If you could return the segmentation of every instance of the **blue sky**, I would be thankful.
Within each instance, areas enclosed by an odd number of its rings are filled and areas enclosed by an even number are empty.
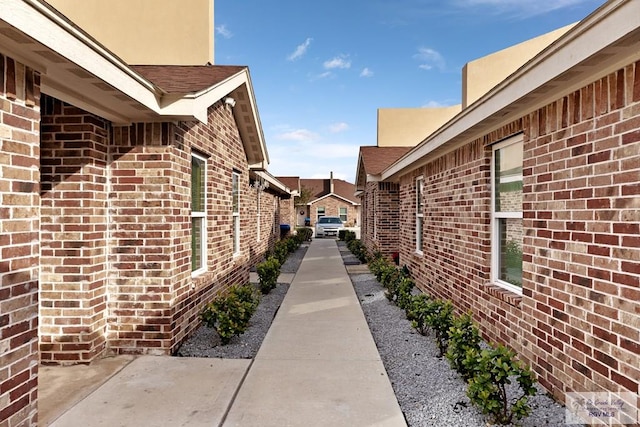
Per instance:
[[[217,65],[249,65],[250,72],[270,159],[269,171],[276,176],[299,176],[303,178],[327,178],[332,170],[335,177],[354,182],[358,150],[361,145],[376,145],[376,117],[378,108],[411,108],[455,105],[461,102],[461,70],[465,63],[582,19],[603,4],[603,0],[279,0],[215,0],[215,60]]]

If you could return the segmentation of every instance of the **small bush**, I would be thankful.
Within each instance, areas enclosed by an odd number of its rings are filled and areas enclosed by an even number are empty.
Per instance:
[[[233,336],[240,335],[245,331],[249,321],[256,309],[259,303],[259,297],[252,286],[247,284],[242,286],[235,286],[231,287],[226,295],[219,297],[204,307],[200,314],[201,319],[207,326],[215,328],[219,335],[223,345],[227,344]]]
[[[528,403],[528,397],[536,394],[535,380],[529,368],[521,365],[515,358],[515,354],[504,346],[500,345],[495,348],[481,351],[476,357],[475,362],[476,367],[475,374],[468,382],[467,394],[471,401],[478,406],[484,414],[489,415],[492,423],[509,424],[515,419],[521,419],[530,414],[531,409]],[[516,380],[521,392],[521,396],[508,396],[505,386],[511,383],[512,378]]]
[[[306,241],[307,241],[311,240],[313,233],[312,229],[305,227],[301,227],[296,229],[296,236],[301,244]]]
[[[345,235],[348,230],[342,229],[340,230],[338,230],[338,238],[340,241],[344,241],[345,239]]]
[[[347,246],[350,251],[360,260],[360,262],[366,263],[368,260],[368,252],[365,245],[361,241],[356,239],[352,239],[347,242]],[[353,232],[348,232],[351,233]]]
[[[277,280],[280,273],[281,262],[276,257],[270,256],[264,261],[256,266],[257,273],[259,277],[259,281],[260,289],[263,294],[267,294],[277,286]]]
[[[348,230],[343,230],[345,231],[344,236],[344,241],[347,243],[352,242],[350,241],[356,240],[356,234],[354,231]]]
[[[479,330],[473,322],[471,314],[466,314],[458,317],[454,317],[452,325],[449,330],[449,342],[446,356],[450,363],[451,367],[455,369],[465,380],[469,380],[475,373],[476,368],[473,364],[469,366],[469,361],[473,361],[474,356],[480,353],[480,345],[481,339]]]
[[[429,303],[428,311],[426,322],[434,332],[440,352],[440,356],[443,356],[448,346],[449,335],[449,331],[453,323],[453,306],[450,301],[434,300]]]
[[[274,248],[272,256],[276,258],[279,262],[281,266],[285,261],[289,253],[288,243],[284,240],[279,240],[281,241],[277,241],[274,245]]]
[[[396,292],[395,301],[398,307],[406,311],[409,306],[412,296],[412,291],[414,287],[414,281],[410,278],[403,275],[396,288]]]
[[[406,310],[405,308],[407,319],[411,321],[412,327],[416,329],[421,335],[427,335],[429,328],[427,321],[427,317],[429,313],[431,299],[427,294],[422,293],[412,296]]]

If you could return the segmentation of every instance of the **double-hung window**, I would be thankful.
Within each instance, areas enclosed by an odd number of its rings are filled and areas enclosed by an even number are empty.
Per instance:
[[[193,154],[192,153],[191,165],[191,246],[192,274],[198,274],[206,270],[206,158]]]
[[[233,241],[233,254],[236,255],[240,253],[240,182],[240,177],[239,173],[234,171],[232,174],[232,215],[233,227],[232,235]]]
[[[416,226],[415,230],[416,238],[416,252],[422,255],[423,249],[423,233],[424,211],[423,201],[424,183],[424,178],[421,176],[416,179],[416,212],[415,210],[416,218]]]
[[[523,159],[523,136],[519,135],[493,145],[492,174],[492,281],[497,284],[517,293],[522,293],[522,279],[523,217],[522,211],[523,189],[523,175],[522,171]]]
[[[342,222],[347,222],[348,217],[347,212],[347,207],[340,207],[339,210],[339,215]]]
[[[325,207],[321,206],[319,207],[317,207],[317,219],[318,219],[325,216]]]

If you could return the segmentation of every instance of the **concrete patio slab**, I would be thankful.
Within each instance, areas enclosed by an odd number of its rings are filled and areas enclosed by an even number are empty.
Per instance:
[[[143,426],[165,427],[184,426],[194,427],[215,426],[220,424],[251,362],[244,359],[215,359],[183,358],[155,356],[141,356],[134,360],[91,394],[52,423],[53,427],[100,426],[138,427]]]

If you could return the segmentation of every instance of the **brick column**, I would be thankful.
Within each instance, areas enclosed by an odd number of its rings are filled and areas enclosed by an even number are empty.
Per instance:
[[[42,110],[42,214],[41,223],[42,237],[41,318],[41,362],[70,363],[88,363],[106,351],[105,328],[106,324],[107,224],[107,157],[110,123],[77,108],[44,95]]]
[[[191,274],[190,251],[190,157],[175,139],[175,126],[169,123],[147,123],[114,128],[113,153],[111,167],[111,226],[110,274],[109,339],[111,350],[121,354],[169,354],[176,345],[176,326],[172,318],[177,300],[182,300],[190,289]]]
[[[36,424],[38,356],[37,339],[38,317],[39,215],[39,123],[40,117],[39,94],[39,74],[10,58],[0,54],[0,282],[0,426],[32,425]]]

